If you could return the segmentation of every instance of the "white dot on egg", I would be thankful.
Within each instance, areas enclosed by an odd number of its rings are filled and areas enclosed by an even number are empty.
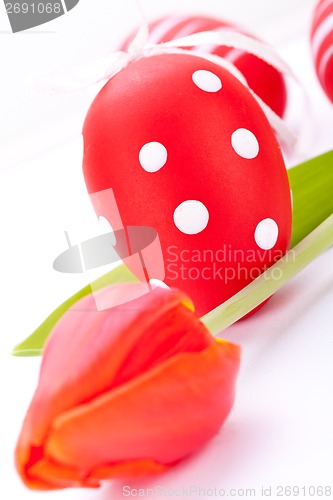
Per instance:
[[[195,200],[188,200],[183,202],[175,209],[174,214],[174,222],[177,228],[182,232],[186,234],[191,235],[197,234],[203,231],[207,227],[209,219],[209,213],[205,205],[199,201]]]
[[[197,87],[206,92],[218,92],[222,87],[222,83],[219,77],[213,73],[209,71],[205,70],[198,70],[193,73],[192,78],[193,81]]]
[[[158,142],[149,142],[144,145],[141,149],[139,155],[139,161],[143,169],[147,172],[152,173],[156,172],[162,168],[166,164],[168,155],[167,150],[164,145]]]
[[[257,244],[261,249],[265,250],[269,250],[273,248],[278,240],[279,230],[277,223],[271,218],[266,218],[259,223],[256,228],[254,236]]]
[[[250,130],[243,128],[238,128],[232,135],[231,140],[232,146],[235,152],[241,157],[247,159],[253,159],[258,156],[259,150],[259,145],[258,141],[256,137]]]

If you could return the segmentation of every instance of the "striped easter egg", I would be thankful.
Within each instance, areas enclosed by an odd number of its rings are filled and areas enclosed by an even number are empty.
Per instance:
[[[331,101],[333,102],[333,0],[320,0],[316,6],[313,17],[311,33],[311,42],[315,68],[320,82],[325,92]]]
[[[262,60],[255,56],[242,50],[223,46],[210,45],[210,46],[205,45],[189,49],[199,54],[197,55],[208,53],[220,56],[233,63],[244,76],[252,90],[272,109],[282,118],[286,107],[287,95],[286,85],[284,79],[280,72]],[[202,16],[174,15],[153,21],[149,26],[150,35],[149,38],[151,43],[161,43],[173,40],[196,33],[206,31],[215,31],[232,30],[252,37],[252,35],[231,23],[217,19]],[[133,35],[126,40],[121,49],[126,50],[134,35]]]

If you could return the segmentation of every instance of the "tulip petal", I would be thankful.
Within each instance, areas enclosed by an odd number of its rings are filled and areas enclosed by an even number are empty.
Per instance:
[[[183,303],[188,299],[184,294],[176,290],[167,290],[159,288],[126,305],[105,311],[96,311],[93,296],[84,297],[80,303],[80,311],[69,311],[57,324],[45,350],[38,387],[27,415],[23,431],[27,429],[32,446],[37,447],[42,444],[51,420],[60,413],[88,401],[92,398],[107,391],[142,372],[152,364],[158,364],[161,359],[183,351],[196,351],[205,348],[212,340],[207,330],[198,319]],[[125,283],[98,292],[112,295],[127,294],[129,286],[133,294],[133,287],[146,291],[145,285]],[[192,335],[195,328],[198,335]]]
[[[98,488],[100,485],[99,481],[93,478],[86,477],[77,470],[66,467],[54,463],[46,459],[42,459],[36,463],[30,468],[29,473],[30,477],[38,479],[45,482],[48,486],[46,489],[50,489],[50,485],[56,489],[74,487],[81,487]]]
[[[139,461],[126,462],[109,466],[104,466],[94,470],[90,477],[90,478],[94,479],[103,480],[115,478],[126,478],[130,477],[133,478],[137,477],[150,475],[163,473],[170,469],[170,466],[168,466],[154,462],[151,460],[137,460]]]
[[[123,305],[99,312],[94,307],[94,300],[91,295],[80,300],[80,308],[69,312],[58,322],[46,347],[38,387],[25,419],[16,450],[16,466],[23,480],[32,489],[53,489],[74,486],[97,487],[100,479],[108,477],[148,474],[161,472],[196,450],[217,432],[230,410],[233,402],[235,381],[239,365],[239,348],[227,342],[217,343],[190,307],[188,297],[178,290],[157,288],[148,293],[145,285],[127,283],[101,290],[100,294],[108,293],[108,302],[119,304],[120,299],[135,295],[136,299]]]
[[[235,381],[239,365],[239,348],[226,342],[222,343],[215,342],[200,353],[187,353],[177,355],[114,390],[57,417],[53,423],[45,447],[45,455],[58,463],[92,472],[106,464],[112,465],[123,462],[148,459],[167,465],[185,457],[195,451],[217,432],[231,409],[234,398]]]

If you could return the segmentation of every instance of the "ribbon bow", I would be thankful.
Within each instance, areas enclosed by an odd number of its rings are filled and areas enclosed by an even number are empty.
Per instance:
[[[226,46],[245,51],[261,59],[285,75],[292,78],[300,85],[289,66],[267,45],[246,35],[234,31],[228,28],[224,28],[218,31],[207,31],[194,34],[164,43],[154,44],[149,42],[149,33],[148,24],[140,7],[141,18],[140,27],[127,51],[118,51],[104,57],[63,73],[53,74],[47,77],[38,78],[32,82],[32,89],[39,94],[51,94],[63,92],[69,92],[85,88],[98,83],[109,80],[132,62],[141,58],[156,55],[175,53],[185,53],[189,55],[198,56],[185,49],[187,47],[198,47],[204,45]],[[287,149],[293,149],[297,141],[296,137],[286,124],[249,86],[244,76],[232,63],[217,55],[199,53],[201,57],[223,67],[233,74],[251,93],[258,102],[271,125]]]

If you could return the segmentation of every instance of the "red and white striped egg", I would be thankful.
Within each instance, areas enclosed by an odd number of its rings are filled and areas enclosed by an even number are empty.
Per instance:
[[[317,4],[314,12],[311,33],[311,43],[315,67],[318,78],[323,88],[329,99],[333,102],[333,0],[320,0]]]
[[[198,54],[213,54],[224,58],[228,61],[234,64],[246,79],[251,89],[272,109],[280,116],[283,116],[286,108],[287,96],[287,89],[283,75],[276,69],[267,63],[255,56],[242,50],[223,46],[205,46],[192,47],[191,50]],[[152,22],[149,26],[149,39],[151,43],[161,43],[173,40],[196,33],[206,31],[222,31],[226,29],[236,31],[251,36],[247,31],[229,22],[209,17],[201,16],[191,16],[187,15],[179,16],[173,15]],[[121,48],[127,50],[131,38],[129,38]]]

